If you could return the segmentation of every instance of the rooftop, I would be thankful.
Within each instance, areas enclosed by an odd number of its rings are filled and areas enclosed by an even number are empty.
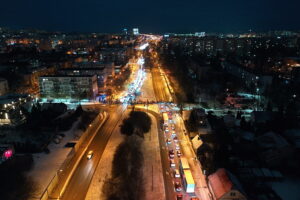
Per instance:
[[[228,192],[232,190],[233,189],[235,189],[242,193],[244,193],[244,192],[240,183],[236,177],[228,171],[223,168],[220,168],[214,173],[208,176],[209,182],[214,194],[217,200],[218,199],[219,199]]]

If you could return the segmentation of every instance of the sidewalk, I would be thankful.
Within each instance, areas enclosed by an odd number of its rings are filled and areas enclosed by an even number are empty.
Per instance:
[[[210,200],[209,193],[210,193],[207,185],[205,176],[203,175],[202,168],[198,160],[194,160],[196,156],[191,143],[188,137],[184,133],[185,128],[184,123],[177,113],[176,116],[176,124],[178,132],[179,140],[181,145],[181,149],[183,154],[187,159],[189,163],[191,169],[192,175],[196,184],[195,192],[198,198],[199,196],[201,200]]]
[[[155,117],[153,115],[149,114],[150,118],[151,116],[152,123],[150,132],[145,135],[144,144],[143,143],[144,164],[144,168],[143,172],[144,176],[144,185],[145,195],[143,199],[144,200],[164,200],[166,199],[165,194],[165,188],[163,176],[163,172],[160,153],[160,150],[157,125],[157,121]]]

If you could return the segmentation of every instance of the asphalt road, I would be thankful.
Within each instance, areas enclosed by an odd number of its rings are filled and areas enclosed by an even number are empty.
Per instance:
[[[176,193],[174,187],[174,182],[173,169],[170,168],[170,161],[168,151],[169,153],[169,146],[171,145],[166,145],[166,140],[163,132],[160,127],[159,134],[159,141],[161,154],[161,158],[165,187],[166,199],[169,200],[175,200],[176,198]],[[166,90],[166,84],[164,79],[161,75],[159,70],[156,66],[151,69],[152,75],[153,87],[154,91],[157,101],[162,102],[168,102],[171,97],[169,95]],[[157,125],[160,126],[160,124]]]
[[[151,70],[152,73],[153,85],[154,90],[157,101],[162,102],[168,102],[170,99],[169,95],[166,92],[166,87],[163,78],[160,74],[160,72],[158,68],[157,67],[153,67]]]
[[[122,105],[115,105],[108,108],[109,118],[105,123],[99,130],[91,143],[87,149],[86,153],[82,158],[79,163],[61,199],[64,200],[84,200],[89,187],[91,181],[103,152],[112,133],[116,127],[118,123],[124,116],[124,112],[126,111],[126,107]],[[86,154],[91,150],[94,152],[93,157],[88,161]]]
[[[162,164],[163,174],[165,185],[166,199],[171,200],[177,199],[176,198],[176,192],[174,191],[173,174],[173,169],[171,169],[170,164],[169,155],[168,157],[169,148],[167,144],[166,146],[166,142],[164,134],[162,130],[160,130],[159,133],[159,141],[161,154],[161,158]]]

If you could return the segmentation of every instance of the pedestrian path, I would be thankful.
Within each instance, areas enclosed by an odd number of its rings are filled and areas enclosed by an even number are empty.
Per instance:
[[[145,195],[143,199],[144,200],[164,200],[166,199],[165,194],[165,187],[163,177],[163,172],[162,168],[160,150],[157,127],[157,122],[154,116],[150,114],[151,120],[152,120],[152,124],[150,132],[145,135],[144,144],[143,143],[144,164],[144,168],[143,172],[144,176],[144,187]]]

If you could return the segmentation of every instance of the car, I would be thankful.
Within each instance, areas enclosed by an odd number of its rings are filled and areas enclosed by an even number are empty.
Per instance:
[[[174,177],[176,178],[180,178],[180,174],[178,169],[175,169],[174,172]]]
[[[170,167],[175,168],[176,166],[176,165],[173,159],[171,159],[170,162]]]
[[[169,132],[169,128],[167,126],[165,129],[166,132]]]
[[[87,155],[87,159],[90,160],[93,156],[93,151],[91,151],[93,150],[89,151]]]
[[[171,127],[173,131],[174,129],[175,131],[175,127],[173,123]]]
[[[180,150],[177,151],[177,156],[180,157],[182,156],[180,155],[182,155]]]
[[[178,142],[178,138],[176,136],[173,138],[174,142],[178,143],[176,142]]]
[[[169,151],[169,156],[170,158],[174,158],[175,157],[174,150],[173,149]]]
[[[176,150],[180,150],[180,148],[179,144],[176,144],[175,148]]]
[[[183,199],[183,195],[181,194],[177,194],[176,198],[178,199],[176,200],[182,200]]]
[[[176,192],[180,192],[182,190],[181,185],[179,182],[175,182],[175,188]]]
[[[176,136],[176,132],[174,131],[172,131],[172,137],[175,137]]]
[[[167,144],[171,144],[171,140],[169,139],[167,139],[166,142]]]

